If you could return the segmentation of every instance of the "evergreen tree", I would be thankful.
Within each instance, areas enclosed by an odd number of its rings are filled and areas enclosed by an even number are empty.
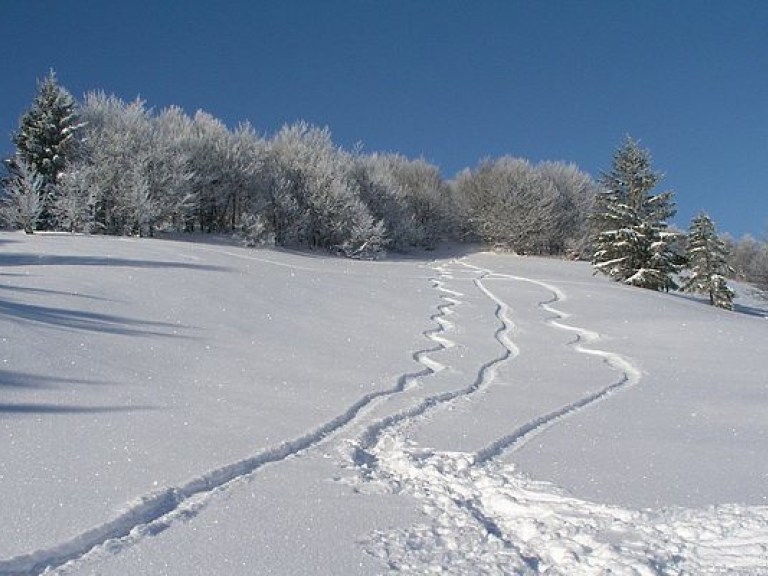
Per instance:
[[[672,248],[679,234],[668,230],[666,220],[676,214],[671,192],[650,194],[661,178],[661,174],[652,171],[650,153],[640,147],[629,135],[623,145],[614,154],[612,170],[601,175],[600,182],[604,190],[597,194],[592,220],[595,232],[593,243],[595,247],[592,262],[595,269],[625,284],[656,290],[667,289],[675,286],[671,275],[680,268],[679,257]]]
[[[12,166],[22,160],[38,174],[42,181],[40,202],[42,207],[40,226],[47,228],[54,227],[50,208],[55,200],[54,196],[55,186],[66,165],[67,157],[71,152],[76,132],[79,126],[75,110],[75,102],[71,95],[57,83],[55,75],[52,69],[44,80],[38,81],[37,94],[30,109],[21,117],[19,127],[12,139],[17,150],[16,156],[8,162]]]
[[[725,276],[731,269],[727,262],[728,254],[725,244],[718,236],[715,225],[708,215],[702,213],[693,219],[690,227],[686,255],[691,273],[684,281],[683,287],[685,291],[708,294],[711,304],[721,308],[732,309],[734,293],[727,285]]]

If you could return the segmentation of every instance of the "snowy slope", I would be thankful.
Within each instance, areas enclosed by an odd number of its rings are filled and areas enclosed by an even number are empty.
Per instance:
[[[688,298],[625,288],[593,276],[585,264],[486,254],[448,254],[373,263],[220,245],[152,240],[4,234],[0,238],[0,429],[4,435],[0,456],[0,574],[41,573],[49,566],[64,574],[356,573],[409,572],[599,574],[609,568],[616,573],[768,573],[768,386],[762,342],[768,331],[759,301],[751,300],[741,314],[716,310]]]

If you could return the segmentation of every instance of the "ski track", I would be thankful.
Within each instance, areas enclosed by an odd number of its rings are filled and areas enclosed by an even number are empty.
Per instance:
[[[363,481],[388,485],[391,491],[407,493],[422,501],[426,523],[406,529],[372,533],[366,543],[367,552],[385,562],[391,571],[411,573],[473,574],[624,575],[628,576],[721,574],[768,575],[768,507],[714,506],[703,510],[671,509],[636,511],[572,498],[550,483],[534,481],[498,459],[507,450],[519,448],[525,441],[569,417],[640,381],[641,373],[632,361],[618,354],[583,345],[595,343],[601,337],[593,331],[563,323],[568,315],[551,306],[567,297],[558,287],[530,278],[497,273],[459,261],[482,275],[472,281],[475,287],[497,305],[496,317],[502,325],[494,335],[506,352],[482,366],[475,381],[463,389],[426,398],[416,406],[370,425],[359,441],[357,462]],[[416,446],[399,429],[433,409],[445,407],[458,398],[468,397],[492,382],[498,364],[516,357],[521,351],[511,339],[510,307],[482,282],[496,279],[533,283],[551,292],[553,297],[538,306],[553,316],[544,322],[555,328],[576,333],[576,339],[568,344],[575,352],[595,356],[622,375],[617,381],[560,408],[531,420],[474,454],[434,451]],[[432,338],[442,345],[448,339],[435,331]],[[432,285],[444,292],[449,290],[439,278]],[[444,267],[436,267],[442,279],[450,278]],[[460,295],[455,294],[451,306],[461,304]],[[442,330],[449,325],[434,316]]]
[[[425,369],[401,375],[393,387],[363,396],[343,413],[307,434],[263,451],[254,456],[214,469],[180,486],[162,489],[140,497],[128,504],[123,512],[113,519],[79,534],[69,540],[8,559],[0,559],[0,576],[37,575],[102,552],[114,553],[136,544],[145,537],[155,535],[169,528],[177,521],[184,521],[198,514],[213,494],[250,475],[266,465],[276,463],[301,454],[325,441],[353,422],[361,413],[375,402],[406,391],[422,377],[444,370],[445,366],[428,356],[433,353],[454,346],[453,342],[440,335],[452,326],[445,317],[450,313],[450,308],[458,303],[461,293],[445,288],[439,280],[433,280],[433,287],[447,294],[440,297],[444,300],[430,318],[438,327],[424,332],[425,337],[435,342],[437,346],[415,352],[411,357]]]
[[[356,465],[368,468],[375,462],[376,458],[371,451],[386,433],[401,424],[409,424],[438,408],[445,408],[456,400],[469,397],[493,383],[499,365],[520,352],[509,337],[514,325],[508,316],[510,308],[499,299],[496,303],[495,315],[501,326],[494,332],[494,338],[502,345],[503,353],[481,365],[474,380],[466,387],[428,396],[409,408],[389,415],[371,424],[353,443],[353,460]],[[445,318],[451,313],[451,309],[462,302],[458,299],[464,294],[447,288],[441,278],[446,275],[444,267],[439,266],[435,269],[440,273],[440,277],[432,280],[433,287],[449,295],[440,297],[447,303],[438,307],[439,313],[431,318],[439,327],[424,334],[440,344],[438,348],[424,351],[418,354],[418,359],[425,367],[430,375],[444,370],[445,366],[430,358],[429,354],[437,351],[454,347],[455,343],[443,335],[453,324]],[[481,279],[474,279],[473,284],[478,287],[483,287]],[[433,365],[439,370],[432,370]]]
[[[601,335],[588,329],[566,324],[560,321],[568,318],[568,314],[553,307],[553,303],[566,301],[567,295],[558,287],[542,281],[530,278],[498,273],[462,262],[463,266],[485,273],[489,279],[506,279],[534,284],[552,293],[552,298],[539,303],[539,307],[553,316],[546,323],[558,329],[576,333],[576,339],[569,344],[579,353],[599,357],[609,366],[621,374],[619,380],[548,413],[531,420],[509,434],[502,437],[477,452],[475,456],[476,462],[482,463],[499,456],[506,451],[520,448],[529,440],[565,419],[574,415],[620,390],[638,384],[641,378],[641,372],[632,361],[619,354],[593,348],[585,348],[580,342],[590,344],[599,340]],[[484,286],[479,285],[485,295],[498,304],[502,304],[501,300]]]

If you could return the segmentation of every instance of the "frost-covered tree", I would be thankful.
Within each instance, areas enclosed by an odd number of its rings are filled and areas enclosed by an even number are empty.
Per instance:
[[[36,228],[43,210],[45,182],[43,176],[36,170],[34,166],[22,158],[16,158],[10,169],[11,173],[4,183],[3,197],[0,201],[0,213],[7,225],[20,227],[28,234],[32,234]]]
[[[458,219],[458,215],[452,190],[444,181],[438,168],[423,159],[409,160],[402,156],[390,156],[390,167],[395,182],[408,211],[409,216],[416,228],[415,246],[433,249],[440,240],[453,235]]]
[[[380,154],[364,155],[359,153],[355,155],[352,173],[360,197],[375,218],[385,225],[389,249],[403,253],[414,247],[432,249],[441,239],[451,236],[458,225],[458,215],[451,189],[443,180],[438,168],[421,159],[411,160],[396,154]]]
[[[505,157],[492,161],[483,161],[475,171],[466,170],[458,176],[455,185],[458,193],[465,205],[469,230],[472,235],[485,242],[526,254],[549,254],[556,250],[552,241],[558,234],[558,220],[556,216],[556,205],[558,198],[558,191],[552,179],[544,176],[527,160],[510,157]]]
[[[687,266],[690,270],[690,274],[684,280],[683,287],[685,291],[707,294],[711,305],[732,310],[734,293],[727,285],[726,276],[731,270],[727,262],[728,253],[725,243],[718,237],[715,225],[708,215],[702,213],[693,219],[690,226],[686,251]]]
[[[262,180],[266,154],[266,143],[247,122],[230,131],[223,123],[207,113],[198,111],[192,119],[192,132],[187,143],[193,175],[192,185],[197,224],[201,230],[208,232],[243,231],[243,226],[249,228],[257,214],[263,209],[265,193],[263,189]]]
[[[86,94],[81,110],[82,117],[87,124],[84,130],[82,164],[87,167],[98,193],[95,208],[95,229],[108,234],[122,235],[137,232],[144,211],[150,209],[150,205],[144,172],[148,166],[151,146],[151,129],[150,114],[140,99],[127,104],[117,97],[100,92]],[[84,166],[76,166],[77,171]]]
[[[628,136],[623,144],[614,153],[612,170],[601,175],[600,183],[604,189],[596,195],[592,222],[595,227],[593,265],[596,270],[626,284],[656,290],[667,289],[674,286],[672,276],[680,267],[680,256],[672,249],[679,234],[668,230],[667,220],[676,214],[671,192],[651,194],[662,176],[652,170],[650,153]]]
[[[548,242],[550,254],[567,254],[573,257],[580,257],[589,253],[590,233],[588,222],[598,188],[591,176],[581,170],[574,164],[559,162],[543,162],[536,165],[536,169],[543,179],[548,180],[554,187],[556,194],[552,216],[557,224],[551,229],[551,236]]]
[[[334,145],[328,129],[320,129],[301,122],[280,130],[270,142],[264,167],[264,185],[267,195],[263,218],[276,243],[282,245],[295,245],[329,249],[353,257],[374,257],[384,249],[386,241],[385,229],[381,221],[376,220],[361,200],[355,180],[352,176],[353,160],[350,155]]]
[[[192,230],[197,225],[202,231],[211,232],[222,230],[227,219],[225,206],[222,198],[226,180],[231,176],[232,168],[227,161],[227,153],[231,133],[223,123],[204,111],[198,111],[192,119],[192,134],[188,142],[188,147],[194,174],[191,184],[196,200],[196,213],[193,219],[187,223],[186,228]]]
[[[195,197],[191,184],[194,176],[188,146],[191,130],[191,121],[179,107],[171,106],[150,119],[149,136],[149,149],[141,175],[136,178],[145,187],[150,209],[142,211],[138,224],[138,233],[144,236],[153,235],[155,230],[160,229],[179,230],[191,215],[195,202]]]
[[[42,182],[40,188],[41,212],[39,223],[43,228],[50,228],[55,225],[50,209],[56,197],[55,187],[73,149],[76,133],[81,126],[76,113],[76,104],[69,92],[58,84],[55,74],[52,69],[45,79],[38,81],[37,93],[31,107],[20,118],[19,126],[12,138],[17,153],[10,163],[22,160],[39,175]]]
[[[196,206],[192,186],[193,173],[187,141],[191,133],[191,121],[177,108],[171,108],[156,116],[139,100],[129,103],[103,93],[89,93],[81,108],[81,114],[86,123],[80,156],[69,172],[87,175],[87,190],[96,192],[96,197],[89,200],[93,205],[93,231],[100,230],[109,234],[128,234],[151,235],[158,229],[180,229]],[[62,187],[62,191],[77,194],[85,189],[79,185]],[[79,199],[66,199],[56,202],[58,206],[77,203]]]
[[[466,170],[459,174],[453,185],[465,220],[466,233],[485,242],[509,248],[521,253],[557,255],[567,253],[578,255],[584,252],[589,242],[586,224],[594,199],[596,186],[592,178],[573,165],[559,162],[545,162],[535,165],[521,158],[504,157],[499,159],[482,161],[475,171]]]
[[[750,235],[745,235],[737,241],[726,235],[722,237],[729,254],[729,266],[733,270],[732,277],[758,285],[761,289],[768,289],[768,242],[758,240]]]
[[[95,230],[96,222],[95,210],[99,194],[93,167],[87,164],[77,162],[70,165],[60,177],[57,187],[58,193],[51,210],[59,228],[66,231],[90,233]]]

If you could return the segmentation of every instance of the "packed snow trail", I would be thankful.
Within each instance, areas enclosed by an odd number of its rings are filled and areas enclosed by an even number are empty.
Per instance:
[[[358,448],[366,457],[357,459],[365,479],[388,486],[391,491],[409,494],[422,500],[426,523],[406,529],[370,535],[367,552],[387,563],[391,570],[415,573],[437,571],[448,574],[533,574],[596,575],[608,573],[620,575],[724,574],[768,574],[768,507],[715,506],[704,510],[673,508],[651,511],[637,511],[572,498],[553,485],[532,480],[497,458],[505,451],[520,446],[524,441],[616,392],[639,382],[641,374],[633,362],[623,356],[591,347],[599,338],[598,333],[561,322],[568,316],[551,305],[567,298],[560,288],[536,279],[497,273],[460,262],[482,274],[472,284],[498,307],[496,317],[502,325],[494,335],[507,351],[484,366],[476,381],[461,390],[429,397],[415,407],[371,426],[361,439]],[[553,294],[538,305],[551,316],[545,323],[556,329],[576,332],[577,338],[568,345],[576,352],[598,357],[620,375],[619,379],[556,410],[533,419],[476,453],[440,452],[422,448],[407,439],[403,429],[428,413],[491,384],[498,364],[517,358],[521,350],[511,338],[510,306],[486,286],[488,279],[534,283]],[[446,292],[450,277],[445,267],[438,267],[434,286]],[[462,304],[455,290],[453,305]],[[438,321],[441,331],[451,325]],[[449,340],[443,333],[440,343]]]

